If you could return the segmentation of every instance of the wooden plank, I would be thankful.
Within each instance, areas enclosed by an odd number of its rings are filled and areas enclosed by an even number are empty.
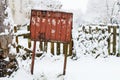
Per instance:
[[[23,36],[25,38],[29,38],[30,40],[30,33],[23,33],[25,34],[21,34],[17,35],[18,37]]]
[[[28,53],[33,53],[33,51],[31,51],[31,50],[24,47],[25,46],[18,45],[18,47],[24,50]]]
[[[19,47],[16,47],[16,50],[18,54],[19,52]],[[18,45],[18,36],[16,36],[16,42]]]
[[[69,13],[67,16],[68,17],[67,20],[68,21],[66,27],[67,25],[66,30],[66,41],[69,41],[70,42],[72,38],[72,34],[71,36],[72,30],[72,20],[71,22],[72,15],[71,17]]]
[[[46,40],[50,40],[51,34],[52,22],[52,18],[49,17],[52,16],[52,12],[51,12],[46,13],[50,15],[47,15],[46,27],[47,25],[48,27],[46,29],[46,35],[45,33]]]
[[[113,28],[113,55],[117,54],[116,53],[116,29],[117,29],[115,25]]]
[[[65,52],[65,44],[63,42],[63,55]]]
[[[68,44],[67,43],[63,43],[63,54],[67,53],[66,52],[66,49],[68,52]]]
[[[44,42],[40,41],[39,47],[42,52],[43,50],[43,43]]]
[[[92,28],[92,27],[89,26],[89,34],[91,34],[92,30],[91,32]]]
[[[60,55],[60,42],[57,42],[57,55]]]
[[[33,41],[36,37],[37,39],[36,34],[36,23],[35,23],[37,20],[37,15],[36,17],[37,13],[38,12],[32,11],[31,10],[31,14],[30,25],[30,36]]]
[[[66,36],[67,32],[66,34],[68,26],[67,25],[67,15],[63,13],[62,16],[63,19],[61,21],[61,31],[59,32],[63,33],[59,35],[61,35],[61,40],[62,42],[66,42]]]
[[[72,54],[73,46],[73,40],[72,40],[69,45],[69,56],[72,56],[73,52]]]
[[[97,33],[99,29],[97,28],[99,27],[96,27],[96,31]]]
[[[17,27],[15,25],[14,27],[14,33],[18,32],[17,31]]]
[[[111,50],[110,45],[111,39],[110,41],[111,37],[109,35],[108,42],[108,53],[110,56],[110,48]],[[111,26],[108,26],[108,33],[111,33]]]
[[[14,30],[15,34],[17,31],[17,27],[15,25]],[[18,45],[18,36],[16,36],[15,40]],[[19,47],[16,47],[16,52],[19,53]]]
[[[28,48],[31,48],[31,39],[28,38]]]
[[[57,25],[56,30],[56,35],[55,36],[57,41],[60,41],[61,37],[61,32],[62,28],[61,30],[62,27],[61,26],[62,20],[60,19],[62,15],[62,14],[58,12],[57,14],[59,15],[56,19],[56,27]],[[59,46],[59,43],[58,44]]]
[[[54,42],[51,42],[51,52],[54,56]]]
[[[117,35],[119,40],[118,45],[118,52],[117,57],[120,57],[120,34],[119,36],[120,32],[120,27],[119,30],[118,28],[119,32]]]
[[[44,51],[47,52],[47,42],[44,42]]]
[[[30,31],[30,26],[28,24],[27,29],[27,31]]]

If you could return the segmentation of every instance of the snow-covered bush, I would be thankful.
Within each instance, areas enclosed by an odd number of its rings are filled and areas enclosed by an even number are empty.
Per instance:
[[[99,56],[106,57],[108,54],[108,48],[107,50],[108,45],[107,40],[109,36],[107,29],[107,27],[103,26],[105,27],[95,26],[97,27],[93,26],[82,26],[78,28],[78,34],[76,38],[74,38],[75,46],[74,45],[76,52],[76,56],[79,57],[83,55],[90,55],[96,58]]]

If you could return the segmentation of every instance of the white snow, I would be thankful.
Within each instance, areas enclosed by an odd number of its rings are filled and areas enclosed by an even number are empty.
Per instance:
[[[95,59],[92,57],[85,56],[80,58],[81,59],[75,60],[76,61],[70,59],[70,57],[68,57],[66,75],[64,76],[58,76],[61,75],[63,72],[63,59],[64,61],[63,55],[59,56],[51,56],[50,53],[46,53],[44,58],[35,58],[34,75],[31,75],[30,72],[30,67],[31,61],[32,60],[28,59],[24,61],[19,58],[17,59],[19,62],[19,66],[20,66],[17,72],[15,72],[8,78],[0,78],[0,80],[32,80],[119,80],[119,75],[120,71],[119,66],[120,68],[120,59],[112,56],[107,58],[101,58]]]

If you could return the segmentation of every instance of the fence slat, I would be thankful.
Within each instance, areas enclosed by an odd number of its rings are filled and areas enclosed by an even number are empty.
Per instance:
[[[31,39],[28,38],[28,48],[31,48]]]
[[[27,29],[27,31],[30,31],[30,26],[28,24]]]
[[[110,45],[111,39],[110,41],[111,37],[109,35],[108,42],[108,53],[110,56]],[[108,33],[111,33],[111,26],[108,26]]]
[[[64,43],[63,44],[63,54],[67,53],[65,52],[68,51],[68,44]]]
[[[73,46],[73,40],[72,40],[69,45],[69,56],[73,55],[72,54]]]
[[[115,56],[116,52],[116,29],[117,29],[115,25],[113,28],[113,53]]]
[[[44,42],[44,51],[47,52],[47,42]]]
[[[51,42],[51,52],[54,56],[54,42]]]
[[[42,52],[43,50],[43,43],[44,42],[40,41],[39,47]]]
[[[17,33],[17,27],[15,25],[14,30],[14,32]],[[19,53],[19,47],[17,45],[16,50],[16,52]],[[15,39],[17,44],[18,44],[18,37],[17,35]]]
[[[91,29],[93,28],[89,26],[89,32],[91,35]]]
[[[28,37],[27,35],[28,39],[28,48],[31,48],[31,41],[30,36]],[[28,24],[27,28],[27,31],[30,31],[30,26]],[[29,35],[30,35],[30,34],[29,33]]]
[[[57,42],[57,55],[60,55],[60,42]]]

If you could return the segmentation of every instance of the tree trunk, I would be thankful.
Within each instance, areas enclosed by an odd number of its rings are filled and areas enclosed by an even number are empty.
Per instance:
[[[6,28],[7,30],[9,25],[9,22],[8,25],[4,24],[4,20],[7,19],[9,13],[7,12],[6,11],[6,10],[8,6],[8,0],[0,0],[0,33],[4,32]],[[0,48],[3,49],[3,53],[4,57],[7,57],[9,53],[9,49],[8,45],[12,43],[13,36],[10,34],[6,34],[8,35],[0,35]]]
[[[7,0],[0,0],[0,33],[5,31],[5,25],[3,24],[4,20],[7,16],[7,14],[5,14],[5,11],[8,5],[7,2]]]

